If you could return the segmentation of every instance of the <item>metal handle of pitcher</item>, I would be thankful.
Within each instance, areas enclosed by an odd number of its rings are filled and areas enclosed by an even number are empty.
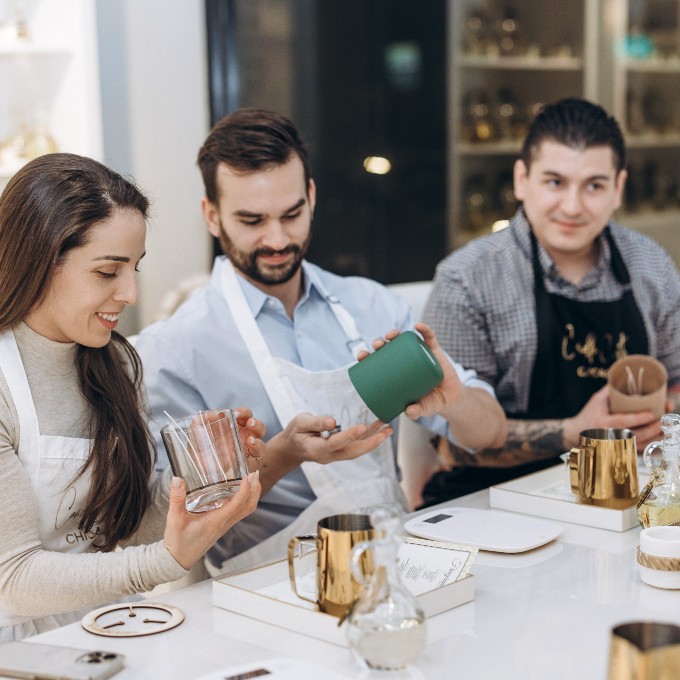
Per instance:
[[[315,535],[305,535],[291,538],[288,545],[288,556],[289,578],[293,591],[297,597],[314,604],[318,604],[318,599],[311,599],[299,593],[296,586],[295,561],[297,557],[301,557],[302,553],[296,556],[296,547],[300,546],[300,551],[303,542],[313,542],[318,551],[318,544],[317,546],[318,537]]]

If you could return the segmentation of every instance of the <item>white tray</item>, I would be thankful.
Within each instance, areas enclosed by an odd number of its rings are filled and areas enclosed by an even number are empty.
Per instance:
[[[639,525],[639,521],[635,504],[628,508],[621,510],[606,508],[582,503],[570,492],[564,488],[566,473],[563,465],[558,465],[490,488],[490,507],[506,510],[598,528],[622,532]],[[643,487],[647,480],[639,474],[639,485]]]
[[[338,628],[338,618],[318,611],[315,606],[296,597],[290,588],[287,560],[281,560],[258,568],[215,579],[213,583],[213,604],[218,607],[338,645],[347,646],[345,624]],[[474,600],[474,576],[468,573],[465,577],[452,583],[418,595],[417,599],[427,618]]]

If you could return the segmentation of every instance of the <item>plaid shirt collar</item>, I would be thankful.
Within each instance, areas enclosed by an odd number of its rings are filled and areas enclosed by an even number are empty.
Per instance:
[[[555,288],[566,291],[570,291],[574,294],[594,288],[600,283],[605,272],[609,271],[611,264],[611,251],[607,241],[602,233],[597,237],[598,247],[598,260],[594,268],[577,284],[568,281],[562,277],[551,257],[539,242],[538,247],[539,260],[546,280],[551,282]],[[530,266],[532,260],[531,229],[523,210],[521,207],[512,219],[509,227],[520,250],[526,257]]]

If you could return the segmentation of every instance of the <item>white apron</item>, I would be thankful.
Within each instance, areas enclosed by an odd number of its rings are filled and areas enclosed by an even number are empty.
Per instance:
[[[37,415],[19,351],[12,330],[0,334],[0,368],[8,385],[19,419],[19,442],[17,454],[32,484],[39,515],[39,535],[43,549],[63,553],[83,553],[91,546],[95,534],[86,534],[78,529],[80,513],[90,487],[89,470],[73,484],[72,480],[88,458],[91,445],[90,439],[40,435]],[[0,609],[0,642],[22,638],[70,623],[80,618],[79,613],[58,614],[37,619],[12,615]]]
[[[249,351],[270,401],[283,428],[300,412],[333,416],[344,429],[354,424],[376,420],[355,391],[348,374],[348,365],[338,369],[314,372],[282,359],[273,357],[252,314],[231,263],[226,259],[221,262],[222,291],[243,341]],[[282,557],[286,552],[291,536],[314,533],[318,520],[326,516],[352,511],[381,503],[395,502],[405,508],[406,501],[397,479],[395,457],[390,437],[375,450],[354,460],[336,462],[325,465],[313,462],[303,462],[301,468],[317,498],[287,527],[240,554],[223,562],[220,573],[231,572],[253,564]],[[329,304],[348,340],[348,346],[356,357],[361,350],[367,348],[357,329],[353,318],[334,296],[328,294],[317,280],[317,285]]]

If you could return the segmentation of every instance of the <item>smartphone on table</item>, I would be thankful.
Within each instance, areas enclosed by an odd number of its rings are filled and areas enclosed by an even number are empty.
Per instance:
[[[81,649],[21,641],[11,641],[0,644],[0,678],[18,678],[38,680],[104,680],[112,676],[124,667],[125,656],[114,652]]]

